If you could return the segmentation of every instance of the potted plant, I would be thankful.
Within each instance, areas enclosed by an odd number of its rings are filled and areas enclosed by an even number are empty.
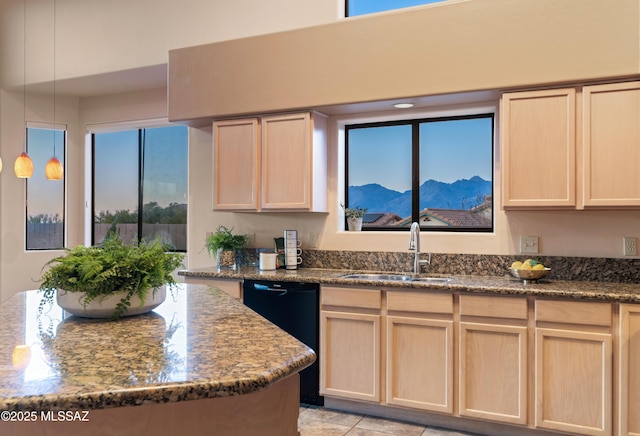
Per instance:
[[[235,258],[236,250],[247,247],[249,239],[249,235],[233,235],[233,228],[230,229],[223,225],[217,227],[215,232],[207,236],[205,242],[205,246],[209,254],[216,256],[219,267],[235,268]]]
[[[360,231],[362,227],[362,219],[368,209],[366,208],[361,208],[360,206],[356,206],[352,208],[347,207],[342,203],[340,204],[344,211],[345,216],[347,220],[348,228],[351,231]]]
[[[183,254],[168,251],[169,246],[162,243],[160,238],[150,242],[143,242],[126,245],[116,232],[109,232],[100,246],[88,247],[79,245],[72,249],[66,249],[66,254],[55,258],[46,263],[42,269],[49,268],[42,276],[39,290],[44,294],[39,307],[40,313],[47,303],[52,303],[55,294],[58,303],[62,308],[76,315],[100,318],[105,317],[117,319],[123,316],[147,312],[163,302],[166,294],[166,286],[172,288],[176,283],[172,272],[182,264]]]

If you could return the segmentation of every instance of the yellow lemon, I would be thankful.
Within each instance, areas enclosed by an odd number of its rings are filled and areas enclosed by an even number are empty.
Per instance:
[[[533,270],[544,270],[544,268],[545,268],[543,264],[539,263],[534,266],[533,265]]]
[[[511,268],[514,269],[521,269],[522,265],[522,262],[518,261],[516,261],[512,263]]]
[[[533,267],[530,263],[525,261],[522,265],[521,269],[524,270],[532,270],[533,268]]]

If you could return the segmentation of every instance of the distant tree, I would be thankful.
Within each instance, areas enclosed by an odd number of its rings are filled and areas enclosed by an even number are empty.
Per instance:
[[[187,224],[187,208],[185,204],[176,203],[172,203],[168,206],[164,208],[159,206],[157,202],[149,202],[143,206],[143,221],[147,223],[172,224]],[[94,217],[94,223],[113,224],[138,223],[138,213],[127,210],[118,210],[114,213],[107,211],[102,211]]]
[[[32,215],[28,217],[28,223],[43,224],[57,223],[61,223],[62,221],[58,213],[54,215],[44,214]]]
[[[137,212],[131,212],[128,210],[118,210],[114,213],[107,211],[101,211],[98,215],[94,217],[94,221],[97,223],[113,224],[138,223],[138,216]]]

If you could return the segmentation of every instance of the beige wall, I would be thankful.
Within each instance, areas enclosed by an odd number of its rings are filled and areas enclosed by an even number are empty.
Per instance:
[[[208,0],[116,0],[107,2],[98,0],[56,0],[55,74],[57,91],[56,122],[68,124],[67,203],[68,245],[72,246],[85,241],[87,230],[83,223],[88,210],[84,199],[89,191],[84,175],[89,168],[85,161],[85,125],[149,119],[166,118],[166,66],[169,49],[185,46],[319,24],[337,19],[340,1],[315,0],[302,2],[295,0],[213,2]],[[25,45],[24,0],[0,0],[0,153],[4,166],[0,176],[0,301],[21,290],[37,288],[42,266],[60,251],[24,252],[24,229],[25,181],[16,179],[13,173],[13,160],[22,152],[24,132],[23,85],[28,84],[27,121],[51,122],[52,82],[54,77],[53,2],[49,0],[27,0]],[[196,191],[191,194],[191,203],[202,203],[201,194]]]
[[[339,21],[323,25],[175,50],[169,52],[169,118],[173,120],[191,120],[204,117],[218,118],[255,113],[409,97],[506,88],[640,74],[639,6],[637,0],[616,0],[615,7],[600,0],[564,1],[460,0]]]
[[[85,196],[88,191],[85,178],[85,125],[167,117],[166,89],[144,81],[144,69],[166,63],[168,49],[331,22],[340,15],[340,2],[321,0],[276,0],[269,2],[242,0],[231,2],[191,1],[188,8],[180,0],[138,0],[132,1],[58,0],[60,29],[56,75],[61,79],[59,92],[73,92],[81,82],[83,89],[98,89],[113,78],[112,73],[131,80],[112,89],[126,89],[126,84],[139,87],[137,91],[105,95],[68,97],[58,96],[56,121],[69,125],[69,161],[67,168],[69,243],[73,246],[84,239]],[[190,128],[189,185],[189,267],[210,266],[213,262],[202,248],[206,233],[221,224],[234,227],[241,232],[255,234],[257,246],[270,246],[273,238],[289,228],[298,229],[305,241],[312,232],[320,235],[318,248],[332,250],[406,251],[408,235],[393,233],[345,233],[339,229],[340,157],[337,126],[343,119],[332,117],[329,150],[329,214],[263,214],[212,212],[211,157],[211,127]],[[0,176],[0,300],[18,291],[38,287],[31,279],[39,277],[41,265],[60,252],[24,253],[24,182],[13,177],[12,162],[21,151],[23,142],[22,53],[21,0],[3,0],[0,4],[0,109],[0,151],[5,167]],[[640,236],[640,212],[505,212],[497,211],[495,234],[423,234],[422,247],[428,251],[450,253],[515,254],[518,235],[539,235],[542,254],[608,257],[621,257],[622,236]],[[50,97],[28,98],[27,118],[31,121],[50,121]],[[29,60],[29,83],[47,82],[48,61],[39,65]],[[587,3],[566,0],[554,2],[558,8],[583,7]],[[614,33],[619,29],[616,22],[595,23],[605,33]],[[509,60],[497,55],[489,61],[496,70]],[[519,1],[523,17],[537,0]],[[29,0],[29,9],[45,8],[50,2]],[[47,43],[40,46],[42,59],[47,59]],[[624,0],[623,4],[637,7],[638,1]],[[497,184],[494,198],[501,198]],[[46,13],[40,26],[45,30]],[[496,161],[496,182],[500,179]]]
[[[13,170],[13,162],[22,151],[24,140],[23,122],[24,118],[23,92],[0,90],[0,154],[3,159],[4,167],[0,177],[0,295],[3,299],[19,290],[37,288],[43,265],[54,256],[61,255],[62,251],[25,251],[25,209],[26,181],[15,177]],[[58,96],[56,100],[56,123],[67,124],[68,137],[67,146],[67,163],[65,172],[67,200],[65,217],[67,221],[66,236],[69,247],[82,243],[82,206],[84,202],[84,173],[83,169],[84,147],[78,107],[78,98]],[[48,123],[52,123],[52,95],[27,94],[27,121]],[[34,171],[44,171],[44,168],[35,168]]]

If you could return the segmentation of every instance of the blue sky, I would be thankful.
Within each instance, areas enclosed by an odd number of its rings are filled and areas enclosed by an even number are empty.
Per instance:
[[[96,135],[96,146],[95,195],[98,200],[94,206],[96,211],[136,210],[138,200],[137,184],[138,176],[138,130],[122,131]],[[145,180],[143,200],[145,203],[156,202],[164,208],[172,202],[187,203],[187,130],[185,126],[177,126],[169,128],[145,129]]]
[[[354,16],[372,13],[394,9],[398,9],[412,6],[428,4],[441,2],[446,0],[347,0],[349,7],[349,16]]]
[[[421,129],[420,184],[429,179],[450,183],[475,176],[479,176],[486,180],[492,180],[492,118],[478,118],[461,120],[423,123]],[[359,186],[371,183],[377,183],[387,188],[402,192],[411,188],[411,127],[406,125],[351,130],[349,140],[349,185]]]
[[[98,134],[95,158],[97,163],[95,175],[96,179],[95,192],[98,199],[95,206],[96,211],[107,210],[113,211],[122,209],[136,210],[138,205],[138,130]],[[146,129],[146,149],[149,153],[146,160],[144,202],[156,201],[161,207],[166,207],[172,202],[187,203],[187,129],[184,125],[171,128]],[[34,163],[34,176],[27,181],[28,191],[28,215],[32,216],[42,214],[63,215],[64,180],[52,181],[45,179],[44,167],[53,154],[53,130],[29,128],[28,152]],[[63,131],[56,131],[56,156],[64,164]]]
[[[54,133],[56,144],[56,156],[64,166],[65,162],[64,155],[64,132],[60,130],[37,129],[29,128],[28,153],[34,164],[34,172],[32,178],[27,179],[28,215],[33,216],[43,214],[55,215],[57,213],[63,219],[64,180],[55,181],[46,179],[44,170],[47,162],[54,154]]]

